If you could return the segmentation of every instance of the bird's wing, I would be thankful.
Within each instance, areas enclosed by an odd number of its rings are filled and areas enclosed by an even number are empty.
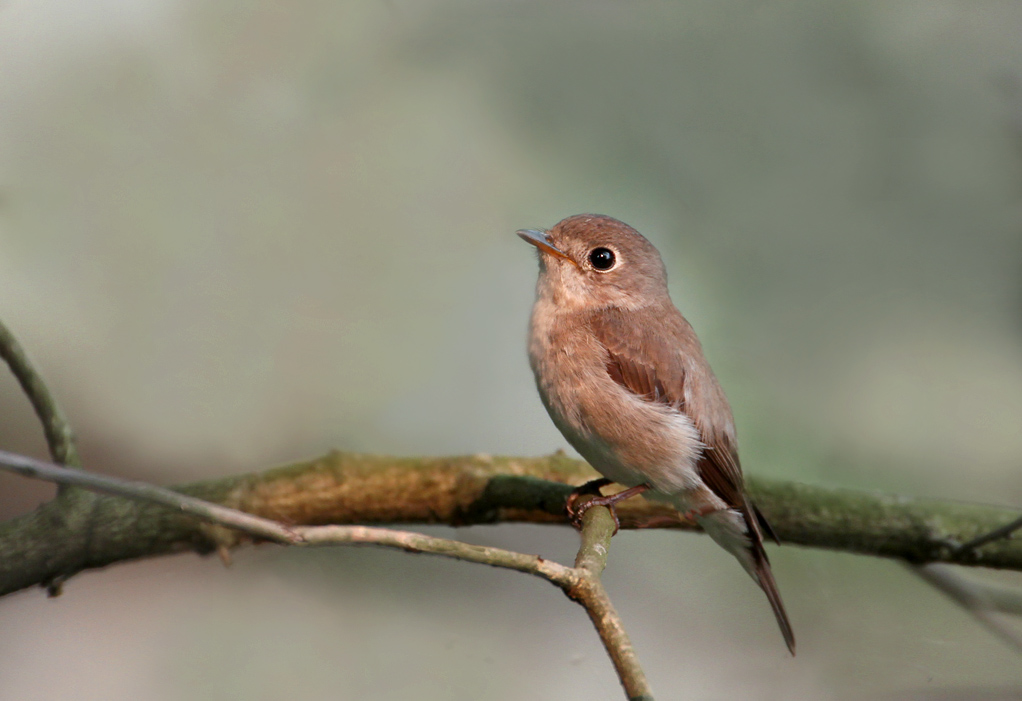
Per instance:
[[[685,368],[679,353],[660,332],[659,326],[651,326],[643,317],[643,310],[625,312],[617,309],[604,309],[592,315],[590,324],[595,337],[607,352],[607,371],[614,380],[631,392],[648,401],[666,404],[682,411],[685,404]],[[653,324],[659,324],[657,320],[649,320]]]
[[[744,482],[738,456],[731,411],[725,396],[704,357],[699,343],[690,325],[672,305],[638,310],[602,310],[592,315],[590,325],[595,336],[607,351],[607,372],[616,382],[646,401],[663,403],[687,415],[697,428],[705,448],[696,468],[703,482],[732,509],[740,513],[748,529],[748,540],[743,540],[751,558],[739,557],[766,594],[790,651],[795,653],[795,638],[776,585],[762,541],[764,531],[777,540],[777,536],[761,513],[744,493]]]
[[[731,507],[746,512],[749,508],[744,495],[742,472],[738,458],[730,407],[702,354],[701,348],[692,327],[672,306],[634,310],[604,309],[591,315],[590,325],[595,337],[607,351],[607,373],[620,385],[646,401],[662,403],[686,414],[694,423],[706,448],[697,466],[698,473],[708,487]]]
[[[700,476],[709,488],[730,506],[744,512],[749,510],[744,493],[744,482],[736,447],[732,439],[724,432],[711,433],[705,430],[695,421],[696,425],[699,429],[706,448],[697,466]]]

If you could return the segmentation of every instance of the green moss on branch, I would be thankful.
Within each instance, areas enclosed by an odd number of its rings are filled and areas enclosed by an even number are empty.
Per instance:
[[[442,523],[457,526],[505,522],[564,523],[563,503],[571,485],[581,484],[596,475],[586,464],[561,455],[533,458],[474,456],[447,458],[409,458],[333,453],[321,457],[261,472],[183,485],[180,492],[293,525]],[[884,495],[751,478],[748,489],[786,543],[903,559],[914,563],[943,562],[1022,570],[1022,539],[1008,539],[988,544],[976,552],[960,552],[953,546],[1013,520],[1018,513],[1002,508]],[[207,552],[220,545],[234,546],[245,539],[159,506],[101,494],[80,508],[57,499],[26,515],[0,525],[0,595],[67,577],[85,569],[185,550]],[[651,527],[693,528],[668,507],[634,498],[618,505],[622,528]]]

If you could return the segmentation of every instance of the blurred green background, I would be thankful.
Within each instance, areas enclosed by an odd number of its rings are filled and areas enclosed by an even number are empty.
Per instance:
[[[0,312],[34,356],[75,424],[90,468],[166,484],[250,470],[335,449],[402,454],[543,454],[565,446],[535,395],[523,342],[536,274],[535,253],[513,234],[584,211],[614,215],[643,231],[664,253],[675,302],[695,325],[735,408],[746,471],[757,475],[1018,506],[1022,499],[1022,5],[1012,2],[484,1],[412,0],[288,3],[7,1],[0,5]],[[234,568],[188,554],[79,576],[54,601],[33,590],[0,600],[0,699],[619,699],[617,680],[584,614],[546,583],[506,572],[377,551],[288,552],[264,547],[239,553]],[[616,538],[606,581],[661,699],[1022,698],[1021,660],[963,613],[894,562],[795,548],[770,550],[799,641],[799,657],[788,658],[765,599],[732,559],[698,534],[624,533]],[[500,525],[440,533],[569,561],[577,541],[570,529]],[[13,380],[0,372],[0,447],[44,457],[40,429]],[[52,493],[45,485],[0,476],[0,516],[22,513]]]

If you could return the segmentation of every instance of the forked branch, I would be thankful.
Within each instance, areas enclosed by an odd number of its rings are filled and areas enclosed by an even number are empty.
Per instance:
[[[227,528],[254,538],[296,547],[350,545],[374,546],[435,555],[527,573],[551,582],[587,611],[611,659],[629,700],[652,701],[652,693],[623,625],[602,584],[600,576],[605,567],[611,538],[617,527],[607,508],[595,507],[586,511],[581,532],[581,543],[574,567],[567,567],[542,557],[399,530],[350,525],[292,526],[149,484],[87,473],[0,451],[0,466],[24,476],[79,487],[148,504],[156,504],[194,517],[214,526]],[[223,538],[225,532],[210,531],[210,538]]]

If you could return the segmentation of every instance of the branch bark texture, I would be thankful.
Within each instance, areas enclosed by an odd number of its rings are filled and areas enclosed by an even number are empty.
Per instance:
[[[182,485],[179,492],[289,525],[358,524],[444,524],[456,526],[503,522],[565,523],[564,502],[571,488],[596,476],[586,464],[559,454],[536,458],[496,458],[485,456],[446,458],[400,458],[337,452],[266,471]],[[912,563],[942,562],[1022,570],[1022,539],[1003,539],[976,550],[962,550],[955,546],[1014,520],[1018,512],[1003,508],[902,497],[749,478],[749,491],[785,543],[902,559]],[[26,515],[0,525],[0,594],[60,580],[83,570],[134,559],[189,550],[206,552],[247,542],[248,537],[156,504],[128,500],[117,496],[98,495],[74,513],[75,506],[55,500]],[[617,506],[623,528],[662,527],[695,528],[669,507],[634,498]]]

